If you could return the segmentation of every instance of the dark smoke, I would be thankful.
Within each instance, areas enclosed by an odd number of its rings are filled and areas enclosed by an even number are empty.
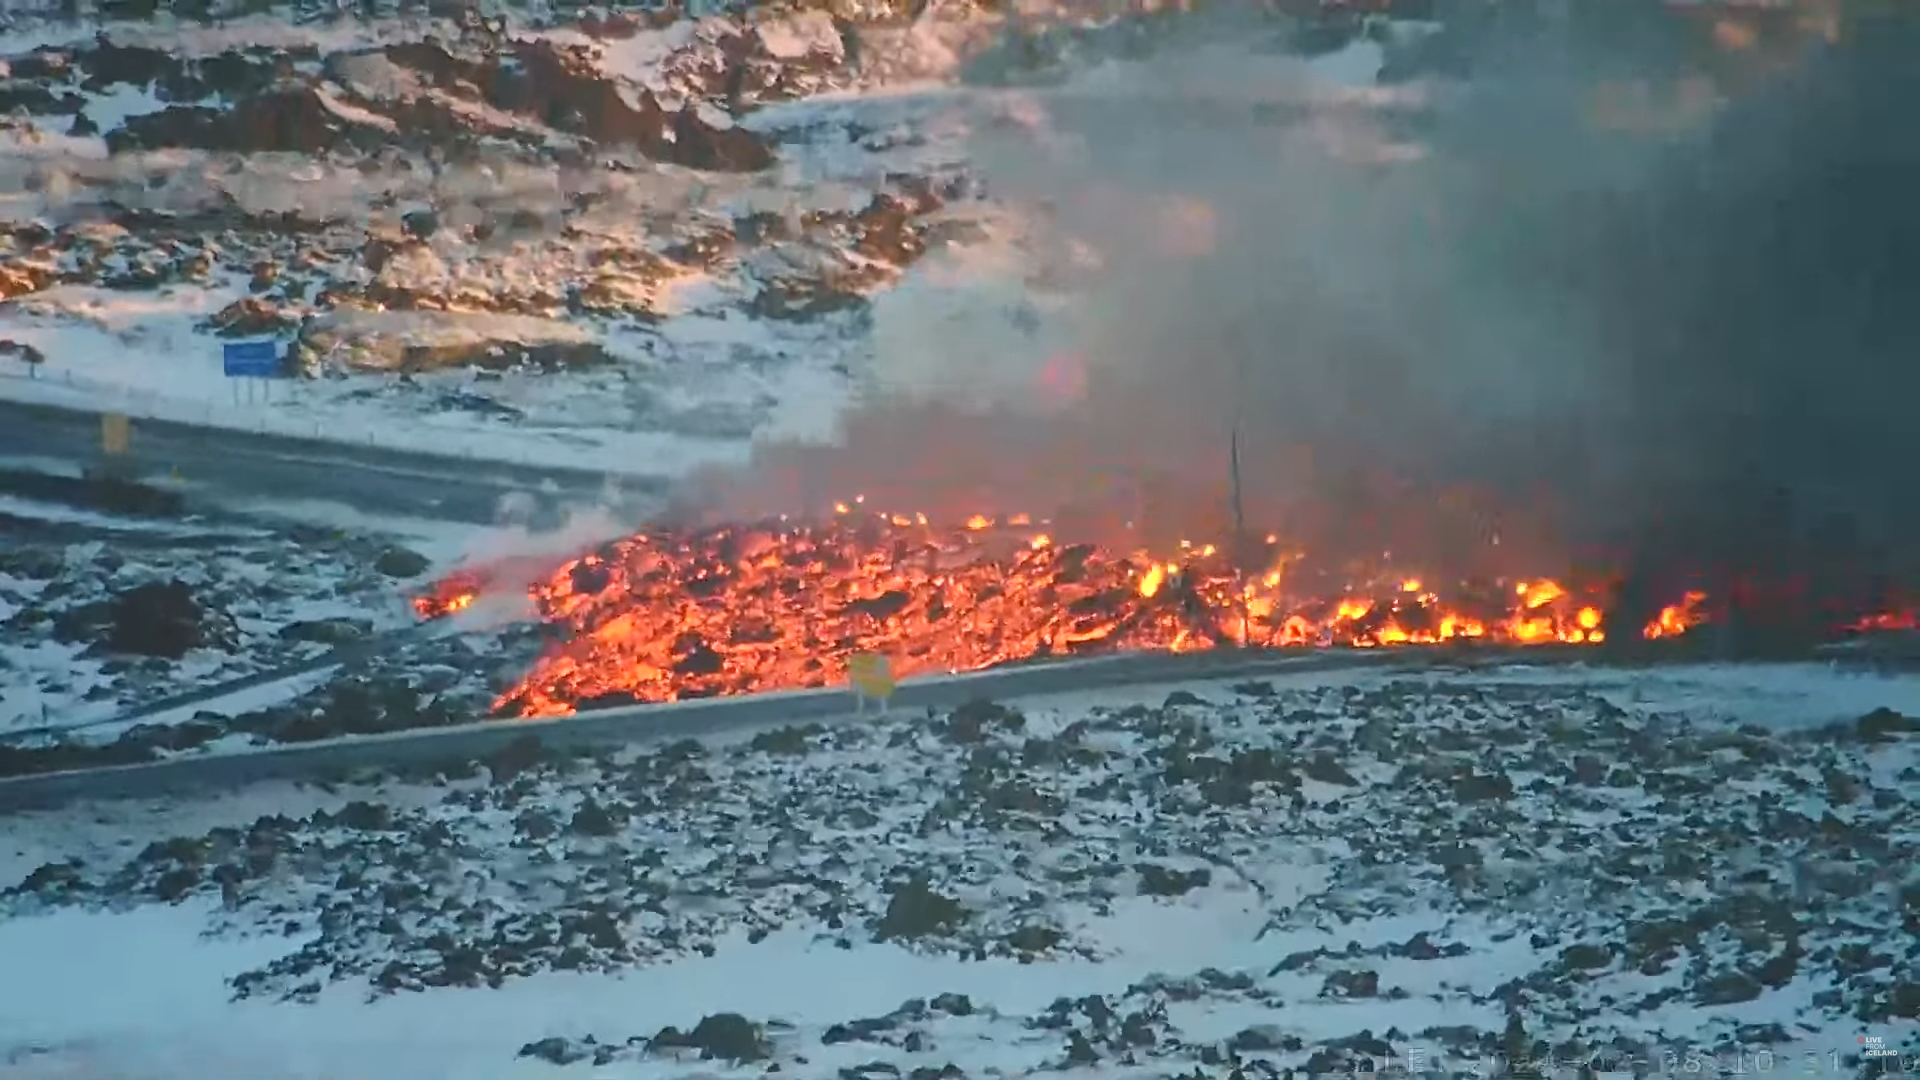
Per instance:
[[[815,507],[856,490],[885,507],[1061,513],[1116,499],[1123,509],[1084,518],[1089,530],[1127,519],[1148,540],[1225,534],[1228,431],[1241,430],[1245,516],[1321,557],[1395,558],[1461,572],[1549,572],[1582,559],[1630,572],[1621,606],[1636,610],[1691,584],[1725,596],[1800,593],[1871,607],[1887,583],[1914,580],[1920,507],[1906,480],[1919,375],[1915,256],[1920,236],[1920,130],[1906,114],[1920,81],[1914,32],[1885,27],[1833,44],[1814,42],[1709,118],[1661,134],[1622,133],[1585,122],[1595,72],[1672,74],[1670,41],[1636,38],[1490,44],[1468,85],[1434,89],[1424,108],[1326,96],[1301,61],[1233,44],[1188,47],[979,109],[973,157],[996,195],[1023,209],[1037,272],[1005,299],[1044,299],[1062,278],[1076,287],[1062,308],[1039,307],[1040,334],[988,332],[986,321],[944,323],[926,308],[881,305],[877,369],[882,394],[831,447],[780,448],[723,503],[763,508],[772,490]],[[1054,402],[1062,353],[1084,362],[1084,395]],[[1101,265],[1077,266],[1064,237],[1088,241]],[[1113,496],[1107,477],[1133,477]]]

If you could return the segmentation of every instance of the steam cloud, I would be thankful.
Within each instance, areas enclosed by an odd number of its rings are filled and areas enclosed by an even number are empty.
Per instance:
[[[1246,517],[1323,552],[1396,550],[1470,571],[1488,553],[1510,574],[1536,556],[1549,568],[1594,545],[1701,566],[1786,559],[1814,544],[1891,571],[1920,514],[1906,477],[1920,368],[1912,358],[1920,307],[1910,302],[1920,226],[1920,133],[1905,115],[1920,88],[1920,51],[1891,33],[1812,53],[1708,121],[1663,137],[1627,135],[1580,123],[1594,61],[1631,68],[1631,57],[1554,54],[1450,90],[1418,121],[1379,90],[1331,93],[1302,60],[1216,47],[1180,50],[1047,90],[994,99],[976,118],[974,160],[997,197],[1029,210],[1030,279],[968,302],[1033,308],[1015,322],[899,301],[877,313],[879,400],[849,418],[835,446],[779,448],[730,489],[732,506],[800,492],[808,510],[857,490],[879,507],[1066,513],[1117,474],[1135,476],[1130,512],[1162,535],[1220,535],[1230,428],[1239,424]]]

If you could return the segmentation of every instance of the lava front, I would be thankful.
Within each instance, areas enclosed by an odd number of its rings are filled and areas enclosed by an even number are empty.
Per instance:
[[[868,650],[890,656],[899,675],[975,670],[1015,660],[1129,650],[1198,650],[1224,645],[1267,647],[1380,647],[1478,639],[1499,644],[1598,643],[1607,636],[1598,595],[1546,580],[1461,582],[1444,588],[1414,575],[1342,580],[1307,571],[1270,536],[1238,560],[1209,545],[1187,545],[1164,557],[1056,542],[1021,516],[998,520],[977,516],[952,528],[931,524],[922,516],[877,515],[846,508],[829,522],[644,531],[570,562],[530,589],[535,609],[564,638],[495,703],[501,715],[547,716],[616,703],[660,701],[832,685],[843,680],[847,656]],[[425,618],[457,612],[488,586],[484,570],[450,576],[415,604]],[[1634,633],[1655,636],[1678,634],[1699,617],[1682,603]]]

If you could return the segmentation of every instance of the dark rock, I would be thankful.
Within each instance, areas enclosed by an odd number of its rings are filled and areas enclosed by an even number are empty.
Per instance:
[[[385,141],[385,133],[375,126],[357,124],[326,105],[312,87],[272,91],[243,99],[228,109],[175,104],[157,112],[128,117],[122,127],[106,134],[110,153],[167,148],[182,148],[242,152],[326,153],[357,144],[373,149]]]
[[[538,737],[528,733],[517,738],[485,761],[495,784],[504,784],[540,765],[546,759],[546,749]]]
[[[876,927],[875,940],[882,941],[918,939],[951,930],[963,924],[969,914],[958,901],[934,891],[924,879],[917,878],[897,885],[892,889],[886,911]]]
[[[1016,954],[1037,954],[1050,952],[1064,940],[1065,934],[1057,928],[1039,925],[1029,925],[1017,929],[1006,935],[1003,941],[1008,950]]]
[[[1358,780],[1328,752],[1317,752],[1313,757],[1302,769],[1302,776],[1325,784],[1348,787],[1358,786]]]
[[[402,227],[409,236],[422,240],[429,240],[439,229],[439,219],[437,214],[429,210],[410,212],[402,216]]]
[[[1453,789],[1455,798],[1464,803],[1504,800],[1512,798],[1515,792],[1514,785],[1508,777],[1501,773],[1490,773],[1469,772],[1455,779]]]
[[[427,572],[431,565],[425,556],[406,548],[395,547],[386,549],[375,560],[374,567],[376,571],[388,577],[399,579],[408,579],[415,578]]]
[[[653,1041],[657,1045],[676,1045],[699,1050],[703,1059],[750,1063],[765,1060],[771,1056],[772,1048],[760,1027],[739,1014],[721,1013],[705,1017],[676,1043],[662,1044],[660,1036]]]
[[[370,620],[342,618],[333,618],[289,623],[281,628],[276,635],[283,640],[314,643],[339,644],[365,639],[372,634],[373,625]]]
[[[1285,1036],[1270,1024],[1244,1028],[1229,1039],[1228,1046],[1237,1053],[1257,1053],[1283,1050],[1286,1046]]]
[[[247,296],[230,303],[201,322],[198,328],[228,338],[263,337],[278,336],[292,333],[299,328],[299,320],[276,307],[273,301],[261,297]],[[283,357],[282,369],[278,374],[285,374]]]
[[[673,127],[674,162],[696,169],[731,172],[751,172],[769,168],[775,159],[772,151],[762,137],[753,132],[737,127],[719,128],[703,120],[693,107],[685,107],[674,116]]]
[[[1763,990],[1762,982],[1743,972],[1735,971],[1721,974],[1703,980],[1697,985],[1694,997],[1700,1005],[1721,1005],[1743,1003],[1758,998]]]
[[[1026,719],[1020,713],[991,701],[977,699],[966,703],[955,709],[949,714],[945,728],[945,736],[952,742],[963,744],[979,743],[986,739],[990,728],[1010,732],[1017,732],[1024,729]]]
[[[611,813],[597,802],[590,799],[577,809],[570,820],[569,827],[574,833],[585,836],[604,837],[615,835],[619,830],[619,823]]]
[[[793,757],[805,755],[811,750],[811,739],[824,733],[824,729],[818,725],[784,727],[756,735],[749,743],[750,750],[775,756]]]
[[[196,648],[226,646],[209,632],[209,615],[195,599],[190,588],[176,579],[168,582],[141,585],[115,596],[108,607],[109,625],[104,644],[113,652],[178,660]]]
[[[1612,950],[1605,946],[1590,944],[1576,944],[1563,950],[1561,957],[1562,964],[1570,969],[1582,971],[1602,969],[1610,965],[1613,957]]]
[[[1182,871],[1154,863],[1142,863],[1134,867],[1139,878],[1138,891],[1141,895],[1170,897],[1183,895],[1197,888],[1205,887],[1211,883],[1211,871],[1203,867],[1188,871]]]
[[[1081,1067],[1096,1064],[1100,1059],[1098,1052],[1084,1034],[1077,1030],[1069,1032],[1066,1054],[1066,1062],[1071,1067]]]
[[[1360,998],[1373,998],[1379,995],[1379,978],[1377,972],[1366,969],[1336,971],[1327,977],[1320,995],[1327,997]]]
[[[355,800],[347,804],[332,816],[332,821],[339,826],[360,831],[385,831],[393,828],[393,817],[391,808],[384,804],[369,803],[363,800]]]
[[[1920,723],[1893,710],[1882,707],[1860,717],[1855,724],[1855,732],[1858,738],[1867,742],[1890,742],[1905,734],[1920,730]]]
[[[932,998],[929,1004],[931,1009],[953,1016],[960,1017],[972,1015],[976,1010],[968,995],[955,993],[943,993]]]
[[[548,1037],[522,1046],[516,1056],[523,1058],[532,1058],[563,1066],[585,1060],[592,1056],[592,1051],[575,1046],[570,1040],[559,1037]]]

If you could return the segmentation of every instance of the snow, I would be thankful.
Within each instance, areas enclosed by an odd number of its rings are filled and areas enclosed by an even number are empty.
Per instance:
[[[503,433],[483,418],[464,413],[411,411],[355,400],[324,384],[277,380],[260,389],[223,376],[218,342],[193,334],[191,324],[214,297],[188,293],[180,299],[194,310],[172,313],[157,311],[153,301],[58,295],[36,298],[43,304],[70,301],[92,321],[87,325],[53,325],[29,315],[16,321],[0,319],[0,334],[42,350],[50,358],[35,378],[15,363],[13,371],[0,371],[0,395],[10,400],[86,409],[108,408],[128,415],[240,431],[323,439],[390,449],[567,468],[589,467],[614,474],[670,478],[702,466],[746,461],[750,446],[743,440],[641,431],[557,427],[544,431]],[[475,340],[476,328],[457,324],[427,340],[442,343]],[[574,388],[575,403],[592,404],[592,388]],[[556,325],[550,333],[530,337],[567,340],[567,329]],[[412,341],[422,340],[417,320],[406,325]]]
[[[333,541],[289,542],[284,535],[255,521],[129,518],[10,496],[0,496],[0,515],[15,520],[8,571],[0,576],[0,733],[15,734],[46,728],[111,730],[110,722],[131,705],[256,674],[326,652],[320,645],[279,640],[277,633],[289,624],[334,619],[369,620],[374,627],[411,626],[414,617],[390,582],[355,564],[372,558],[367,550],[341,557],[355,543],[336,530]],[[57,628],[61,619],[134,585],[171,580],[185,581],[201,598],[216,601],[231,619],[233,640],[192,650],[175,663],[102,655],[88,635],[67,641]],[[317,676],[305,674],[148,718],[145,723],[183,723],[208,704],[242,710],[262,707],[314,686]],[[58,530],[45,536],[32,525],[39,522]],[[31,606],[36,619],[15,618]]]
[[[1862,1024],[1821,1004],[1824,976],[1812,972],[1732,1005],[1693,1000],[1689,966],[1710,963],[1711,938],[1664,972],[1609,967],[1543,984],[1569,944],[1630,941],[1632,926],[1686,917],[1687,883],[1658,877],[1599,896],[1583,878],[1670,846],[1698,824],[1809,802],[1761,774],[1676,805],[1649,792],[1589,786],[1488,804],[1425,805],[1389,765],[1355,749],[1381,721],[1485,769],[1507,769],[1518,786],[1562,723],[1597,747],[1613,737],[1593,703],[1617,699],[1630,725],[1709,741],[1758,716],[1790,734],[1819,714],[1836,680],[1811,668],[1696,668],[1628,673],[1535,668],[1414,678],[1374,669],[1278,676],[1239,692],[1220,679],[1014,701],[1027,720],[1011,739],[946,745],[905,717],[822,737],[799,758],[738,744],[695,767],[711,787],[613,843],[563,834],[529,845],[514,818],[535,811],[559,816],[645,777],[664,796],[683,780],[654,773],[554,771],[505,796],[479,779],[437,788],[397,783],[332,792],[269,784],[242,794],[145,806],[106,805],[0,819],[0,884],[68,856],[109,872],[153,841],[373,800],[397,815],[369,834],[379,853],[341,866],[288,864],[257,893],[159,904],[137,892],[109,906],[0,909],[0,953],[33,977],[0,981],[0,1074],[11,1080],[69,1080],[79,1074],[178,1080],[216,1073],[307,1080],[348,1075],[370,1080],[634,1080],[763,1071],[622,1051],[599,1064],[558,1065],[519,1055],[529,1043],[596,1038],[603,1047],[724,1012],[766,1023],[784,1072],[825,1076],[879,1059],[985,1075],[1026,1076],[1060,1062],[1059,1016],[1097,995],[1118,1012],[1158,1008],[1184,1047],[1217,1045],[1258,1031],[1323,1047],[1369,1032],[1403,1062],[1467,1071],[1495,1063],[1423,1032],[1502,1029],[1502,989],[1520,981],[1577,1011],[1534,1000],[1527,1029],[1540,1039],[1643,1037],[1656,1055],[1706,1054],[1722,1064],[1831,1055],[1836,1069]],[[491,988],[430,988],[371,995],[362,979],[342,976],[290,1001],[256,993],[234,1001],[231,981],[303,948],[378,948],[335,927],[330,939],[257,908],[264,896],[284,895],[291,913],[328,907],[367,868],[416,866],[406,844],[431,820],[455,863],[432,902],[522,905],[543,894],[557,905],[610,854],[657,868],[688,890],[630,916],[647,941],[700,933],[708,954],[684,948],[608,972],[526,970]],[[1015,753],[1093,721],[1076,746],[1108,755],[1092,775],[1114,780],[1166,754],[1168,729],[1194,719],[1212,751],[1297,738],[1347,756],[1357,784],[1314,783],[1292,813],[1260,796],[1243,808],[1157,806],[1089,788],[1041,834],[1019,824],[953,816],[931,832],[912,823],[954,795],[982,754]],[[877,893],[905,867],[925,867],[985,923],[1022,910],[1057,925],[1074,948],[1026,960],[883,942],[783,915],[782,866],[832,867],[839,852],[861,856],[837,870],[839,895],[872,912]],[[1724,903],[1733,892],[1793,904],[1811,957],[1842,933],[1884,949],[1898,938],[1897,913],[1834,897],[1778,898],[1770,885],[1730,882],[1692,893],[1692,904]],[[1484,876],[1451,881],[1478,899],[1453,904],[1412,850],[1393,858],[1391,835],[1491,828],[1562,835],[1501,856],[1492,833]],[[1063,890],[1066,871],[1140,859],[1214,866],[1212,881],[1174,896]],[[829,1037],[828,1030],[946,994],[966,994],[971,1008],[913,1019],[923,1045]],[[1817,754],[1823,768],[1913,767],[1911,742],[1859,749],[1773,740],[1770,754]],[[1147,1058],[1135,1066],[1108,1059],[1085,1076],[1191,1075],[1193,1060]],[[351,857],[357,835],[334,820],[313,825],[330,860]],[[1878,679],[1853,700],[1905,701],[1920,683]],[[1363,967],[1380,995],[1328,993],[1334,979]],[[1897,1020],[1867,1027],[1898,1047],[1920,1024]],[[833,823],[870,804],[879,833]],[[1857,869],[1897,883],[1904,870],[1878,863]],[[1726,1037],[1774,1022],[1783,1038]],[[1499,897],[1538,871],[1544,890]],[[1713,768],[1690,749],[1668,769]],[[1152,707],[1170,691],[1204,704]],[[1597,798],[1623,816],[1595,816],[1583,805]],[[1703,857],[1737,860],[1740,851],[1707,846]],[[1690,720],[1709,701],[1727,718]],[[433,918],[422,909],[394,909],[396,919]]]
[[[460,311],[331,314],[327,333],[363,370],[343,379],[296,380],[249,392],[221,374],[220,343],[195,324],[252,291],[244,274],[144,295],[64,284],[0,305],[0,337],[36,347],[49,358],[34,378],[17,362],[0,362],[0,397],[127,413],[219,428],[322,438],[399,449],[666,478],[750,460],[753,443],[833,439],[840,414],[859,396],[846,371],[883,392],[948,393],[958,384],[995,399],[1012,398],[1055,345],[1058,319],[1046,319],[1037,338],[1022,311],[1068,300],[1033,295],[1037,268],[1016,219],[988,204],[989,242],[935,256],[878,295],[872,331],[843,323],[781,324],[745,316],[743,280],[659,269],[602,280],[610,292],[659,313],[657,326],[601,325],[573,318]],[[967,163],[968,142],[983,115],[1019,106],[1021,94],[959,87],[959,55],[994,23],[936,10],[904,27],[872,27],[855,82],[751,114],[746,126],[781,133],[781,165],[772,176],[701,175],[659,165],[581,175],[504,160],[368,173],[297,155],[165,151],[105,156],[101,140],[43,134],[20,161],[0,154],[1,212],[16,219],[43,217],[72,201],[111,198],[134,207],[176,212],[208,208],[218,192],[252,213],[294,211],[398,231],[401,213],[436,204],[449,225],[424,246],[397,252],[382,277],[439,295],[549,296],[582,255],[577,244],[465,244],[457,223],[508,212],[557,215],[578,187],[596,198],[568,222],[579,236],[605,236],[645,252],[649,236],[724,223],[742,211],[859,208],[890,174],[936,175]],[[1371,87],[1381,50],[1366,42],[1310,61],[1226,52],[1183,70],[1177,92],[1248,102],[1302,97],[1337,111],[1407,105],[1418,89]],[[247,18],[205,28],[161,21],[151,26],[108,26],[109,40],[205,56],[239,44],[357,48],[418,33],[421,26],[291,26]],[[540,374],[431,372],[399,386],[391,373],[410,346],[446,347],[485,342],[598,344],[616,363],[611,370]],[[606,72],[637,85],[659,83],[664,60],[726,29],[711,18],[608,42],[553,30],[556,42],[593,45]],[[839,53],[840,34],[822,11],[757,18],[750,28],[777,58]],[[349,57],[335,76],[363,95],[421,92],[418,78],[375,54]],[[163,107],[151,88],[117,85],[89,98],[88,113],[107,131],[123,118]],[[1111,95],[1154,65],[1108,62],[1051,94]],[[323,83],[324,105],[353,122],[386,126]],[[52,169],[67,178],[29,192],[26,177]],[[367,269],[341,263],[324,273],[356,281]],[[1356,152],[1381,158],[1414,151],[1368,145]],[[892,148],[875,149],[855,131],[885,134]]]
[[[14,983],[27,993],[0,995],[0,1062],[14,1054],[9,1080],[52,1080],[82,1066],[155,1080],[221,1074],[311,1080],[348,1075],[365,1080],[500,1080],[562,1074],[560,1070],[513,1059],[518,1047],[541,1038],[631,1027],[692,1026],[704,1015],[725,1011],[782,1018],[797,1025],[822,1026],[850,1017],[882,1014],[935,988],[1011,1014],[1036,1012],[1058,997],[1101,993],[1165,970],[1240,966],[1259,920],[1248,918],[1248,896],[1225,893],[1176,904],[1131,903],[1099,929],[1117,952],[1106,963],[1065,963],[1044,969],[1008,961],[974,962],[918,956],[894,945],[836,949],[799,932],[775,934],[756,944],[731,939],[711,958],[679,961],[620,977],[552,973],[518,981],[499,990],[458,990],[366,1001],[344,990],[309,1006],[230,1002],[225,980],[300,943],[300,939],[263,938],[208,942],[200,932],[212,909],[198,904],[110,913],[61,912],[0,923],[0,954],[49,976]],[[596,1077],[637,1076],[659,1071],[635,1069]],[[23,1047],[47,1047],[52,1053],[21,1054]]]
[[[1677,714],[1716,720],[1737,716],[1740,721],[1785,731],[1819,727],[1860,716],[1876,708],[1889,708],[1907,715],[1920,715],[1920,678],[1906,674],[1885,675],[1851,670],[1831,662],[1769,665],[1693,665],[1626,671],[1517,667],[1497,672],[1499,680],[1544,685],[1579,684],[1596,690],[1623,707],[1655,705]]]
[[[798,13],[783,20],[762,22],[756,29],[761,41],[769,53],[776,58],[794,60],[816,53],[835,58],[842,56],[843,43],[830,15],[826,11],[812,10]]]

